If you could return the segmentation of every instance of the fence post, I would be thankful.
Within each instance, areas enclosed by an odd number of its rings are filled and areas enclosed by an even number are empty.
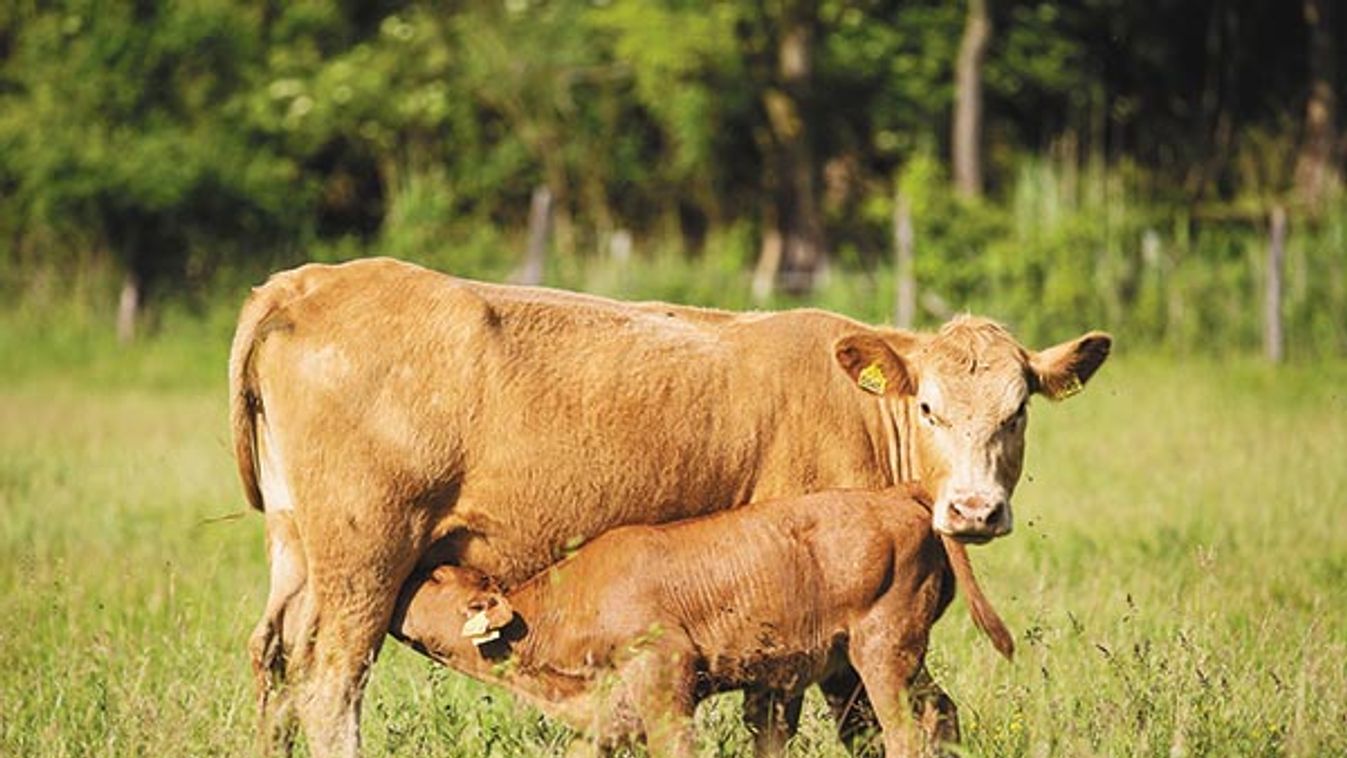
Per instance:
[[[118,303],[116,326],[118,341],[124,344],[129,343],[134,340],[140,307],[141,293],[141,279],[133,270],[128,270],[124,276]]]
[[[1274,363],[1281,363],[1284,357],[1284,343],[1282,317],[1282,276],[1286,230],[1286,215],[1284,207],[1279,204],[1272,208],[1270,222],[1270,234],[1265,282],[1264,341],[1265,354],[1268,360]]]
[[[895,251],[896,296],[895,307],[895,323],[899,328],[910,329],[914,326],[916,304],[913,241],[913,230],[910,203],[905,195],[899,190],[895,194],[893,222]]]

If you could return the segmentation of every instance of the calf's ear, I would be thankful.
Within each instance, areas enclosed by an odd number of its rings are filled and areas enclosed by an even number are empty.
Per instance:
[[[881,338],[872,334],[858,333],[841,337],[834,345],[834,356],[838,365],[861,390],[880,396],[915,395],[915,381],[905,361]]]
[[[1033,390],[1053,400],[1063,400],[1079,392],[1109,356],[1112,343],[1112,337],[1105,332],[1092,331],[1076,339],[1030,354],[1028,366]]]

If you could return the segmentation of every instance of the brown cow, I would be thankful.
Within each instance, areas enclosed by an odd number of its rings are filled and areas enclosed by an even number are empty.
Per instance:
[[[603,749],[644,737],[653,756],[694,754],[692,720],[696,702],[713,693],[745,688],[767,689],[793,700],[808,686],[852,665],[864,682],[883,728],[887,756],[910,755],[917,748],[904,697],[923,662],[929,631],[951,600],[956,576],[997,647],[1010,656],[1011,638],[979,591],[961,545],[946,556],[918,492],[900,488],[883,491],[835,490],[764,503],[661,526],[626,526],[601,535],[573,555],[505,594],[481,572],[445,565],[406,588],[393,621],[393,634],[435,659],[476,678],[501,684],[592,738]]]
[[[229,362],[232,422],[237,462],[248,500],[266,513],[272,588],[265,612],[250,641],[265,730],[285,748],[293,704],[316,756],[353,755],[358,751],[359,706],[366,675],[386,632],[400,588],[417,565],[453,564],[479,570],[507,587],[552,564],[570,547],[622,524],[661,523],[751,502],[831,488],[876,489],[919,477],[935,495],[933,522],[937,530],[975,541],[1004,534],[1012,527],[1008,499],[1020,473],[1026,401],[1031,392],[1060,398],[1087,382],[1108,355],[1110,337],[1094,332],[1041,352],[1028,352],[996,323],[958,318],[933,335],[875,328],[819,310],[740,314],[654,303],[633,304],[540,288],[505,287],[455,279],[396,261],[378,258],[334,266],[310,265],[276,275],[252,295],[242,310]],[[842,674],[832,691],[852,693]]]

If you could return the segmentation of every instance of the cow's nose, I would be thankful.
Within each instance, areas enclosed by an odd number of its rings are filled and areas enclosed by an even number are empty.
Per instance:
[[[985,525],[991,528],[999,528],[1005,519],[1005,515],[1007,511],[1007,505],[1005,501],[999,501],[990,509],[986,516],[984,521]]]
[[[984,524],[986,515],[989,510],[980,498],[967,498],[950,503],[955,515],[962,520],[971,524],[980,525]]]
[[[1008,516],[1008,505],[1004,499],[989,505],[985,499],[978,497],[970,497],[951,502],[951,507],[956,517],[966,525],[966,530],[972,532],[995,532],[1002,528]]]

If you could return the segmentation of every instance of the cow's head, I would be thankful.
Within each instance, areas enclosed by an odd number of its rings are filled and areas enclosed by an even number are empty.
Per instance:
[[[1013,525],[1010,498],[1021,474],[1028,399],[1036,393],[1058,401],[1077,393],[1108,357],[1112,337],[1098,331],[1035,353],[1024,348],[1002,326],[988,320],[966,316],[953,319],[934,334],[914,334],[885,330],[861,332],[843,337],[835,345],[836,361],[860,389],[883,398],[892,411],[904,468],[922,481],[934,497],[933,526],[937,531],[968,541],[981,542],[1010,533]]]

